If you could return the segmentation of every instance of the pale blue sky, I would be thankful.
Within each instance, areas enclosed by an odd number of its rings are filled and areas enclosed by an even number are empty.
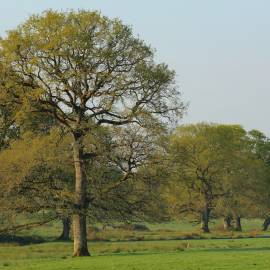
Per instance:
[[[178,83],[184,95],[185,100],[190,102],[188,113],[184,118],[182,122],[186,123],[204,121],[223,123],[239,123],[248,129],[257,128],[270,135],[270,15],[270,1],[266,0],[171,0],[164,1],[159,0],[73,0],[0,0],[0,35],[4,36],[5,31],[14,27],[25,20],[30,14],[37,13],[49,8],[61,10],[74,9],[95,9],[111,17],[119,17],[126,23],[132,25],[135,33],[157,50],[156,60],[168,63],[170,67],[176,70]]]

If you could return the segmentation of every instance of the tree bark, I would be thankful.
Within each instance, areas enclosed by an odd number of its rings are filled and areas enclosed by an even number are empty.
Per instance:
[[[270,217],[266,217],[268,218],[265,218],[263,225],[263,231],[267,231],[268,227],[270,224]]]
[[[201,215],[201,230],[205,233],[210,233],[209,227],[209,223],[210,209],[207,205]]]
[[[62,220],[63,228],[62,233],[58,239],[59,240],[65,241],[69,241],[70,239],[70,228],[71,222],[70,217],[64,217],[66,218],[62,218]]]
[[[223,227],[224,225],[224,230],[231,230],[232,228],[232,220],[231,216],[226,216],[224,219]]]
[[[75,174],[75,200],[76,210],[73,216],[73,231],[74,245],[73,256],[91,256],[88,250],[87,241],[87,230],[86,217],[87,203],[86,199],[87,189],[87,181],[84,163],[83,154],[83,135],[79,134],[74,134],[73,154],[74,158]]]
[[[235,215],[235,230],[238,231],[242,231],[241,218],[241,217],[237,215],[236,217]]]

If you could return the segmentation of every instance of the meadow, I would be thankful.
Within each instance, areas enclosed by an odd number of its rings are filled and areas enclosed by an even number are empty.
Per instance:
[[[90,233],[89,246],[92,256],[87,258],[72,258],[72,242],[60,242],[55,240],[59,234],[61,229],[58,223],[53,223],[27,231],[21,232],[18,236],[30,239],[42,239],[41,243],[29,243],[9,242],[0,244],[0,269],[29,270],[27,269],[54,270],[74,269],[113,270],[155,270],[172,270],[237,269],[267,269],[270,262],[270,233],[260,232],[261,220],[243,220],[244,232],[222,232],[220,220],[211,224],[212,234],[201,234],[197,225],[186,222],[161,224],[146,224],[150,231],[133,231],[110,228]]]

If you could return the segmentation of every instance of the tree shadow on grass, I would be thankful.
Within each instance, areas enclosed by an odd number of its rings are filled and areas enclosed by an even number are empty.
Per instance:
[[[39,236],[21,236],[6,234],[4,235],[0,235],[0,243],[16,243],[19,245],[40,244],[46,242],[45,239]]]

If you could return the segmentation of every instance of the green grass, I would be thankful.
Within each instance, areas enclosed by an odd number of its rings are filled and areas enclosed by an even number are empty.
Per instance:
[[[13,270],[64,270],[68,269],[95,270],[200,270],[223,269],[230,270],[269,269],[270,261],[270,238],[256,238],[263,235],[269,237],[269,232],[265,233],[260,232],[262,220],[243,220],[243,227],[246,232],[225,232],[221,230],[222,221],[218,220],[211,223],[212,234],[201,234],[197,225],[186,222],[174,222],[163,224],[146,224],[151,230],[146,232],[131,231],[111,228],[97,233],[92,233],[90,237],[89,246],[92,257],[88,258],[72,258],[72,242],[57,242],[53,241],[60,233],[61,229],[60,224],[56,222],[37,228],[19,233],[24,236],[42,236],[47,242],[41,244],[21,245],[14,243],[0,244],[0,269]],[[190,239],[179,240],[186,237]],[[107,241],[92,241],[99,240]]]
[[[79,269],[104,270],[142,270],[159,270],[176,270],[180,269],[184,270],[229,269],[268,269],[270,261],[270,239],[218,239],[208,240],[149,241],[135,242],[99,242],[89,243],[93,257],[87,258],[71,258],[72,243],[50,243],[22,246],[2,245],[0,248],[0,269],[8,269],[25,270],[29,269],[50,270]]]

